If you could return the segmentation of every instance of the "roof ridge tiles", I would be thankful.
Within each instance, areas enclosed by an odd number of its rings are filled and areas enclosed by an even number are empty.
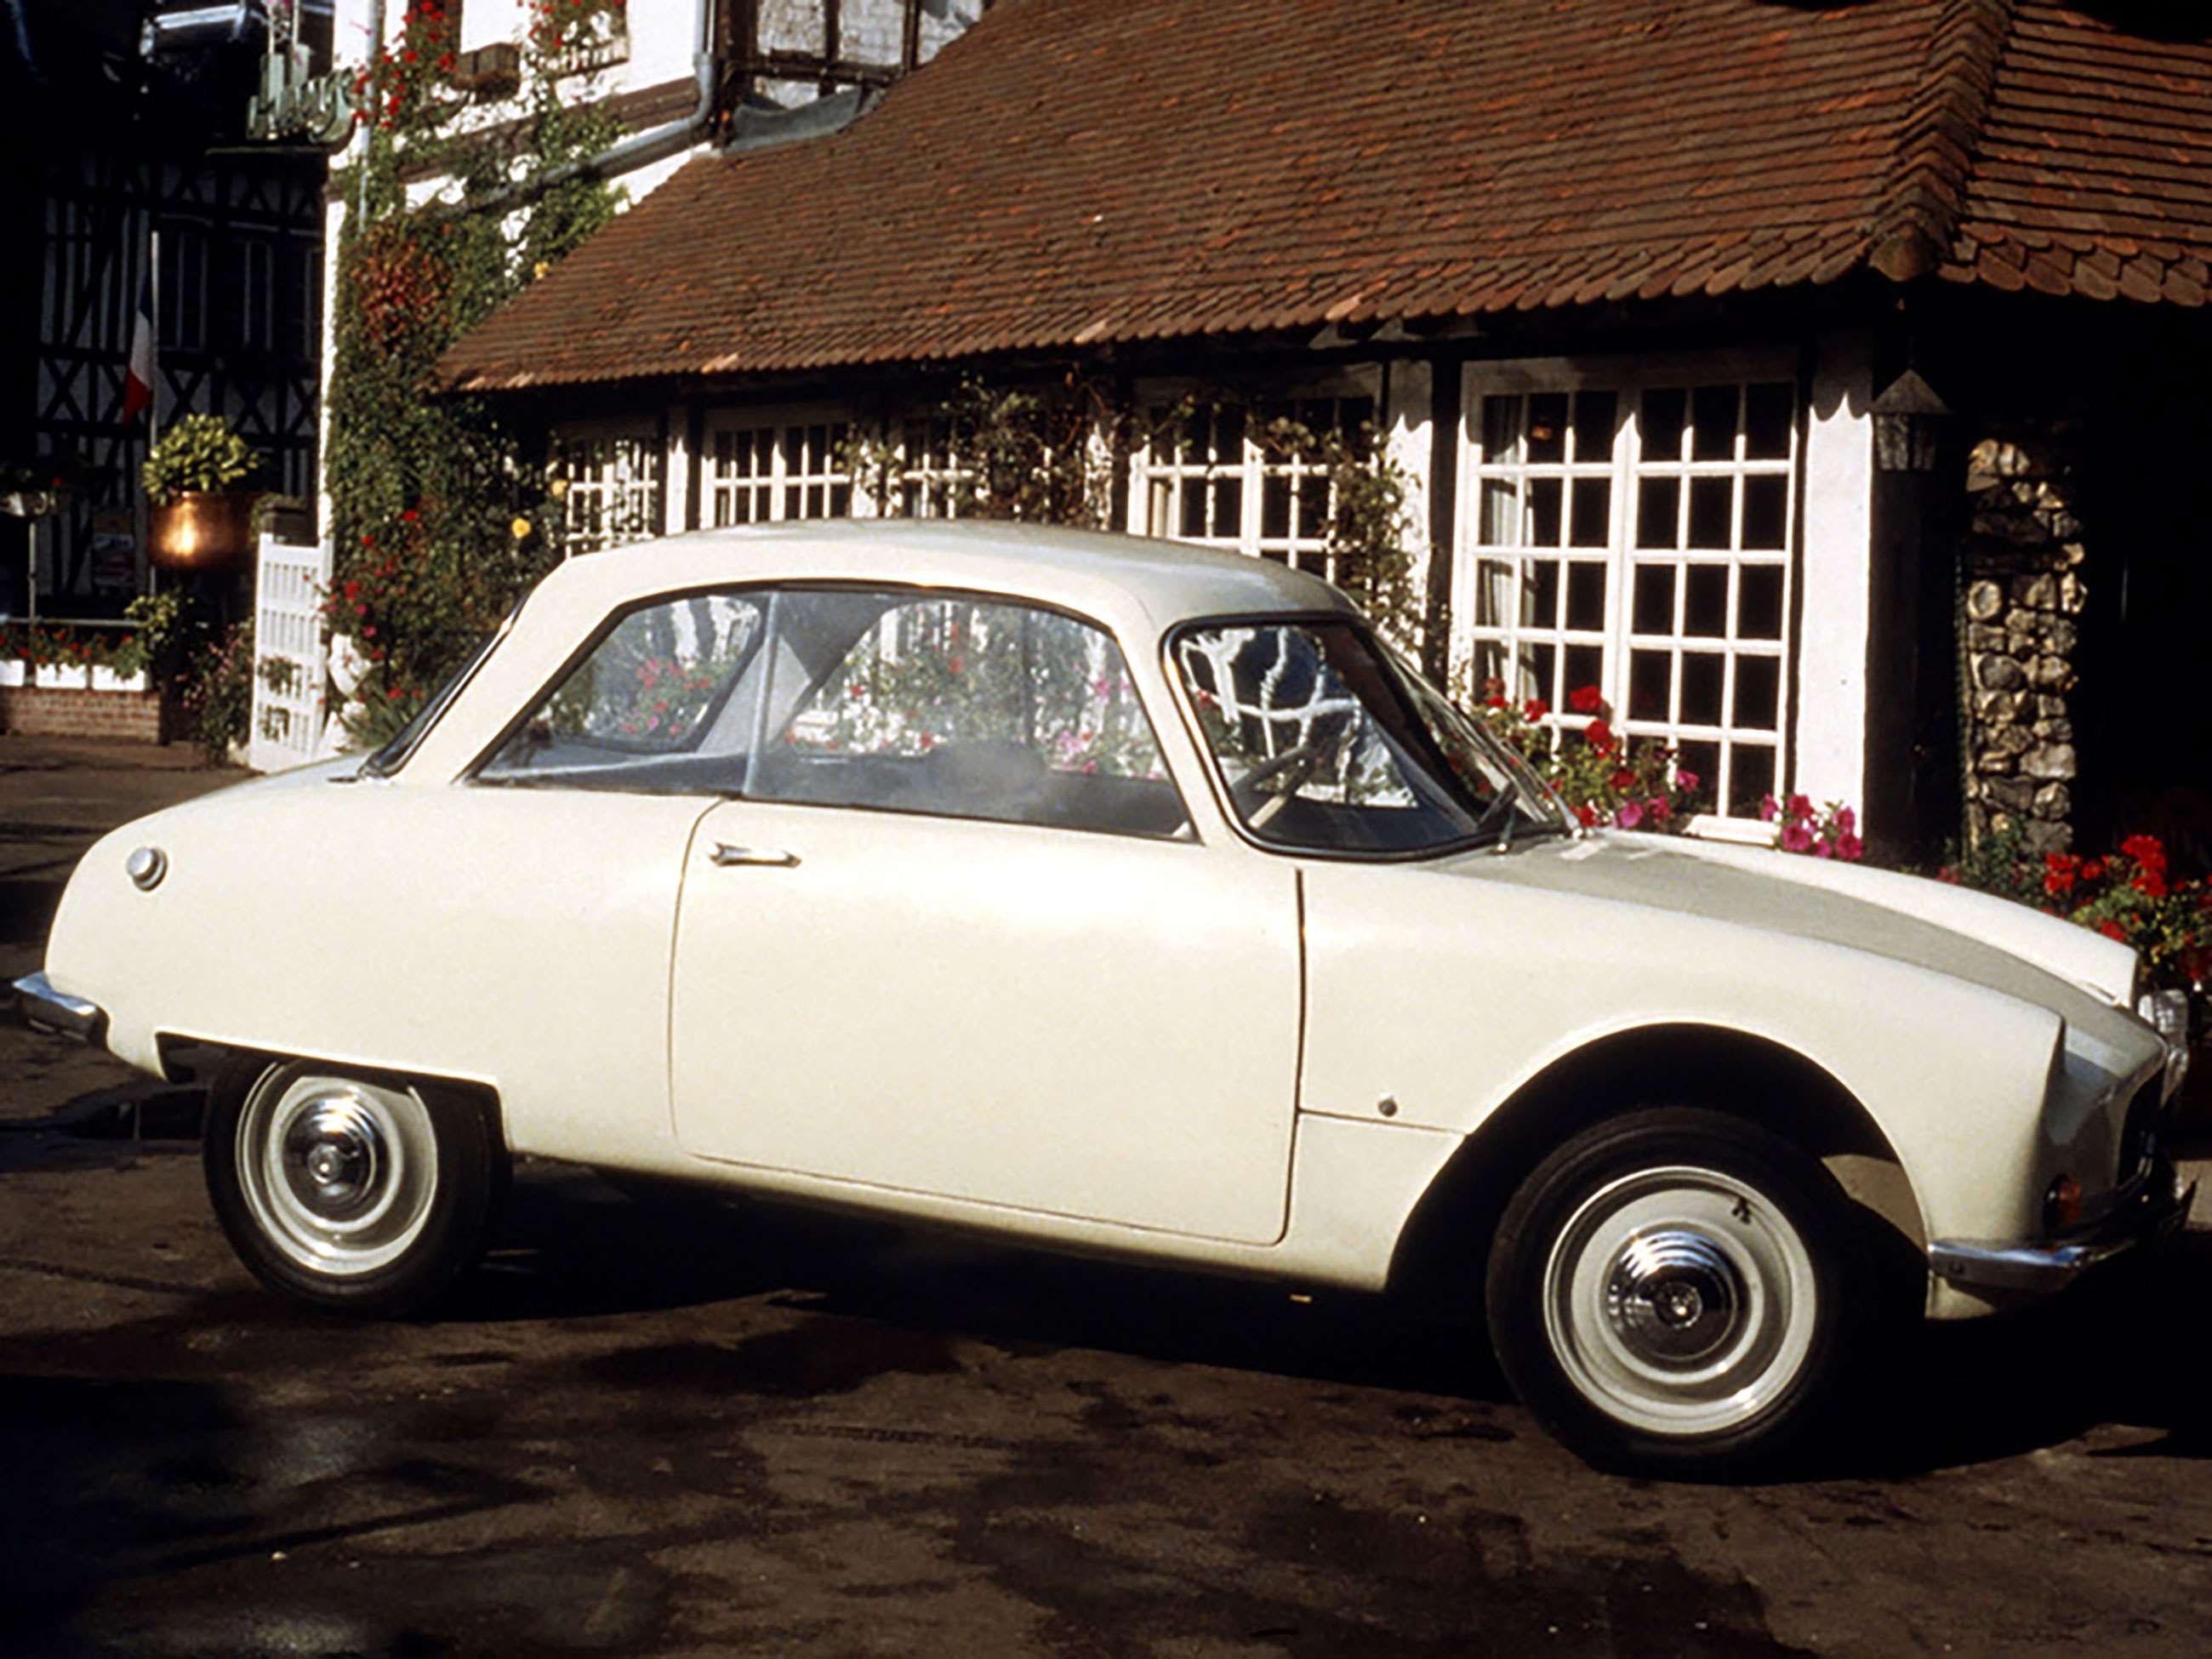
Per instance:
[[[1871,230],[1869,264],[1893,280],[1905,283],[1938,266],[1967,196],[1972,160],[1991,101],[2013,10],[2012,0],[1946,0],[1930,27],[1921,79],[1900,126],[1895,161]]]

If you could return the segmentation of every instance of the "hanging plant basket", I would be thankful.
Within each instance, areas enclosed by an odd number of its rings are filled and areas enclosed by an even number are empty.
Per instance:
[[[155,566],[173,571],[202,572],[227,569],[241,562],[252,549],[254,493],[186,491],[150,510],[149,557]]]

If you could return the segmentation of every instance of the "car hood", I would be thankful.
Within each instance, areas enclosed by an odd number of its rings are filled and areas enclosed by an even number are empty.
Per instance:
[[[1445,867],[1457,875],[1687,915],[1830,944],[1948,975],[2050,1009],[2077,1030],[2126,1047],[2137,1046],[2124,1032],[2137,1022],[2124,1007],[2131,992],[2136,959],[2132,950],[2073,924],[2010,902],[1933,881],[1774,852],[1680,838],[1601,832],[1576,838],[1527,843],[1500,857],[1479,853],[1451,860]]]

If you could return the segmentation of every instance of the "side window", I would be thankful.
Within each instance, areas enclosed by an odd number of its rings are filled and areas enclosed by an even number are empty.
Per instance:
[[[653,602],[625,614],[544,698],[477,774],[480,782],[692,792],[739,789],[744,784],[749,725],[731,714],[734,692],[757,656],[764,622],[764,605],[752,594],[708,593]]]
[[[940,814],[1117,833],[1168,836],[1181,830],[1186,817],[1119,647],[1099,629],[1053,611],[977,599],[795,592],[778,597],[779,664],[787,639],[799,656],[821,664],[764,752],[748,793],[757,797]]]

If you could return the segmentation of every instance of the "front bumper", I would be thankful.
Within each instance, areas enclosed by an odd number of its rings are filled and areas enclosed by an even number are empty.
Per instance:
[[[1929,1266],[1935,1276],[1968,1291],[2048,1294],[2064,1288],[2086,1272],[2119,1255],[2169,1237],[2185,1224],[2194,1197],[2197,1183],[2183,1182],[2177,1169],[2160,1158],[2136,1190],[2087,1234],[2059,1241],[2010,1242],[1942,1239],[1928,1246]]]
[[[104,1035],[108,1020],[105,1011],[89,1000],[57,990],[40,971],[13,981],[20,1014],[32,1028],[96,1044]]]

